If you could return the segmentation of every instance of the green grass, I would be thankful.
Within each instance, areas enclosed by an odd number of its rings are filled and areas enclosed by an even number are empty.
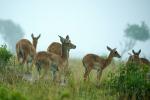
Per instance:
[[[99,88],[96,87],[96,71],[93,70],[90,74],[90,79],[87,83],[83,82],[83,80],[84,68],[80,59],[71,59],[69,62],[69,66],[71,73],[70,77],[69,78],[68,85],[64,86],[65,87],[53,84],[51,80],[42,80],[33,82],[27,81],[22,79],[22,77],[17,75],[18,72],[20,72],[20,70],[17,70],[22,66],[8,66],[8,69],[0,73],[0,86],[4,86],[12,91],[14,91],[18,92],[25,97],[26,97],[27,100],[116,100],[117,96],[114,94],[110,94],[108,89],[106,89],[103,85],[104,80],[107,79],[107,76],[110,71],[114,71],[118,68],[113,63],[104,70],[100,83],[101,81],[101,87]]]

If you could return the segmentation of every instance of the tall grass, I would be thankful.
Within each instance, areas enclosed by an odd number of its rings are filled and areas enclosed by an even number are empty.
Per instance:
[[[95,84],[96,82],[96,75],[95,71],[92,71],[90,75],[90,79],[87,83],[83,82],[84,67],[83,69],[83,67],[80,59],[71,59],[69,62],[70,75],[69,75],[68,79],[68,83],[66,86],[62,86],[55,84],[50,80],[43,80],[32,82],[25,80],[22,78],[24,77],[17,73],[20,73],[20,69],[22,66],[15,65],[14,67],[14,63],[12,66],[7,66],[9,67],[6,72],[1,72],[0,75],[1,79],[0,80],[0,86],[4,86],[10,89],[11,90],[16,91],[23,95],[27,100],[116,100],[116,95],[112,95],[107,92],[110,90],[106,90],[105,87],[101,86],[100,88],[97,88]],[[101,82],[101,84],[106,77],[107,79],[107,75],[110,70],[114,71],[117,67],[112,64],[107,68],[103,74]],[[13,59],[9,62],[13,62],[15,60]]]

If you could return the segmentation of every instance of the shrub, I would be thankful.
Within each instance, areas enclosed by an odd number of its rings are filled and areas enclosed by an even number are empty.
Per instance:
[[[148,71],[148,66],[144,66],[144,67],[137,64],[129,64],[128,66],[120,65],[120,66],[117,72],[115,73],[113,73],[113,72],[109,74],[107,82],[106,82],[108,87],[112,89],[116,94],[119,93],[119,96],[126,96],[128,99],[133,97],[134,95],[137,99],[138,100],[142,100],[146,94],[148,92],[149,92],[150,87],[149,86],[150,82],[149,84],[146,80],[146,75]]]
[[[0,86],[0,100],[26,100],[26,98],[18,92],[14,91],[11,90],[3,86]]]
[[[1,45],[0,50],[0,61],[1,67],[3,64],[3,66],[7,64],[10,58],[11,56],[12,58],[12,53],[8,50],[7,49],[7,45]]]

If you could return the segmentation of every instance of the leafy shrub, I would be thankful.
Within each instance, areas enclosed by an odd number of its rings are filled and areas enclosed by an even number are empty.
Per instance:
[[[119,93],[119,95],[127,95],[128,98],[134,96],[132,95],[136,95],[137,100],[141,100],[141,98],[143,98],[146,93],[149,92],[150,87],[149,86],[150,82],[149,84],[146,79],[146,75],[148,71],[148,66],[144,66],[144,67],[137,64],[129,64],[128,66],[120,65],[120,66],[117,72],[115,73],[111,73],[109,74],[107,82],[106,82],[109,88],[111,88],[115,93]]]
[[[11,90],[6,88],[7,87],[1,86],[0,87],[0,100],[26,100],[26,98],[18,92],[14,91]]]
[[[0,64],[3,65],[1,64],[6,65],[7,64],[10,58],[11,56],[12,58],[12,53],[8,50],[7,49],[7,45],[1,45],[0,50]]]

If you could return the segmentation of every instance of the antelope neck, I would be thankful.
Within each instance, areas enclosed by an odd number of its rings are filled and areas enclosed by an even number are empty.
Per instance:
[[[111,52],[108,57],[106,59],[103,69],[107,67],[111,62],[113,58],[113,55],[112,57]]]
[[[69,51],[65,45],[63,43],[62,46],[62,58],[68,60],[69,56]]]
[[[36,49],[37,45],[38,44],[33,41],[33,45],[36,51]]]

